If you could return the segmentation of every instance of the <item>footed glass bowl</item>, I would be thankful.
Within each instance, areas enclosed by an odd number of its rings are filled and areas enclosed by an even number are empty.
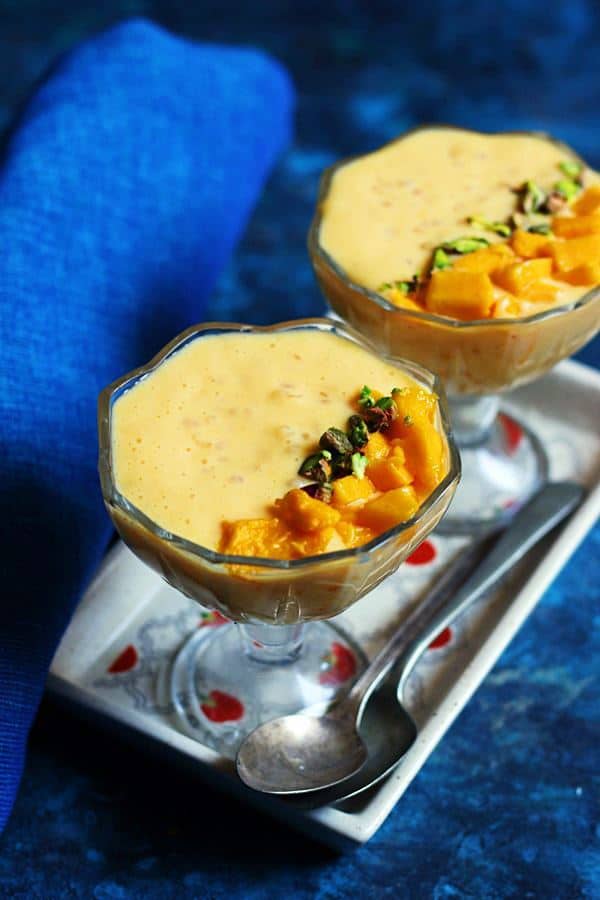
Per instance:
[[[337,628],[319,620],[331,619],[370,591],[401,564],[441,519],[451,500],[460,476],[460,459],[451,435],[443,389],[436,378],[414,363],[397,361],[393,364],[439,396],[437,424],[447,446],[448,474],[410,520],[386,532],[362,547],[293,560],[286,560],[226,555],[196,544],[159,526],[118,491],[113,464],[111,414],[116,400],[190,342],[229,332],[278,332],[300,329],[331,332],[341,339],[364,344],[360,336],[329,320],[313,319],[285,323],[267,328],[218,323],[193,326],[170,342],[150,363],[119,379],[103,391],[99,400],[99,471],[105,505],[121,537],[135,553],[180,592],[237,623],[214,629],[200,629],[182,646],[169,677],[171,700],[182,727],[195,737],[232,757],[243,737],[264,720],[319,703],[326,703],[358,673],[362,663],[360,652]]]
[[[308,235],[309,254],[319,286],[334,313],[364,336],[383,355],[392,359],[413,359],[440,377],[448,394],[452,428],[463,459],[463,477],[449,513],[445,516],[442,529],[449,533],[477,533],[485,528],[502,526],[548,476],[547,457],[538,439],[526,424],[500,412],[500,394],[541,376],[562,359],[576,352],[594,336],[600,327],[600,287],[593,287],[574,302],[522,318],[491,319],[464,321],[398,307],[381,295],[353,281],[321,245],[320,234],[326,201],[336,172],[359,157],[342,160],[325,171],[321,179],[316,211]],[[431,126],[425,126],[403,135],[392,144]],[[571,157],[577,157],[571,149],[555,141]]]

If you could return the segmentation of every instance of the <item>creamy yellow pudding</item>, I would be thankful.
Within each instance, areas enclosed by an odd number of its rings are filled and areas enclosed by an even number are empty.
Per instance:
[[[442,375],[454,393],[494,392],[535,376],[582,345],[599,325],[598,302],[587,303],[572,312],[567,308],[600,283],[600,176],[584,166],[569,149],[541,136],[518,134],[485,135],[453,128],[434,127],[417,130],[371,154],[338,166],[325,181],[310,241],[312,261],[323,290],[336,311],[390,354],[413,358]],[[564,317],[525,324],[519,320],[567,306]]]
[[[455,486],[446,475],[455,466],[435,395],[425,374],[381,359],[353,338],[337,334],[329,322],[261,331],[225,331],[190,340],[144,375],[104,393],[112,399],[101,400],[100,427],[109,451],[105,469],[101,460],[105,501],[117,528],[131,548],[181,590],[239,620],[288,621],[334,615],[391,572],[437,522],[447,506]],[[210,550],[231,555],[301,561],[307,556],[317,557],[301,569],[279,570],[255,565],[229,565],[210,557]],[[411,526],[362,556],[321,562],[317,554],[355,548],[408,519]],[[329,472],[324,480],[314,468],[314,452]],[[354,440],[350,452],[335,450],[336,441]],[[208,549],[205,555],[185,546],[179,538]],[[333,449],[323,450],[326,433]]]
[[[287,554],[252,552],[252,546],[228,546],[223,537],[224,525],[239,520],[266,520],[275,501],[310,481],[297,473],[308,453],[320,450],[314,443],[331,426],[340,430],[357,410],[354,400],[363,382],[376,384],[383,396],[395,390],[402,399],[418,387],[408,375],[354,343],[325,332],[296,331],[276,335],[233,333],[192,342],[118,399],[113,410],[113,448],[115,477],[119,491],[162,528],[208,548],[246,555],[282,556]],[[305,506],[320,514],[327,527],[340,521],[340,489],[356,483],[352,505],[380,492],[364,490],[372,484],[367,471],[369,458],[365,455],[365,471],[356,476],[350,471],[341,482],[331,481],[330,513],[306,493]],[[412,503],[399,521],[409,518],[446,473],[445,452],[437,430],[430,424],[425,440],[431,449],[434,442],[439,467],[418,495],[411,487]],[[374,432],[364,449],[381,458],[393,449],[381,432]],[[421,389],[422,405],[435,408],[434,395]],[[330,547],[324,545],[318,549],[341,549],[346,545],[338,534]],[[418,409],[408,431],[419,431]],[[413,485],[413,476],[393,487]],[[294,519],[287,514],[286,519],[291,528]],[[378,440],[385,448],[373,450]],[[365,541],[376,535],[365,531]],[[420,457],[412,468],[423,465]],[[318,527],[299,531],[321,531]]]

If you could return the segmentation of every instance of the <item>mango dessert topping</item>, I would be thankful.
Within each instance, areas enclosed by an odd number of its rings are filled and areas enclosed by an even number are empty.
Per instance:
[[[291,489],[272,505],[269,518],[224,522],[220,551],[227,554],[292,559],[364,545],[383,532],[411,519],[424,501],[447,475],[448,463],[445,442],[435,426],[437,399],[429,390],[418,387],[395,388],[386,397],[364,385],[356,399],[357,411],[349,417],[346,429],[331,426],[320,437],[318,447],[305,458],[298,470],[300,477],[311,480],[300,487]]]
[[[600,283],[600,185],[594,184],[584,191],[582,180],[583,167],[572,159],[559,163],[561,177],[546,190],[530,179],[514,190],[518,206],[506,221],[493,221],[478,215],[467,216],[465,223],[485,234],[466,235],[445,241],[433,248],[429,264],[423,272],[408,279],[382,283],[377,290],[398,307],[466,321],[529,315],[555,304],[561,287],[566,284],[587,287]]]

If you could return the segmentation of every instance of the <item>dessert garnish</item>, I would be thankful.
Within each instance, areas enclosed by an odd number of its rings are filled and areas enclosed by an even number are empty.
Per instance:
[[[437,397],[422,387],[394,388],[390,395],[382,395],[365,384],[356,397],[357,411],[349,417],[346,430],[332,426],[320,436],[317,450],[308,455],[298,469],[298,475],[311,480],[299,488],[293,488],[272,505],[270,518],[223,522],[222,552],[237,555],[297,558],[365,544],[382,532],[410,519],[417,511],[420,503],[440,483],[448,467],[443,440],[434,424]]]
[[[558,165],[562,176],[546,189],[530,179],[513,191],[518,199],[517,208],[506,222],[490,220],[479,214],[469,216],[466,223],[490,235],[465,235],[446,241],[434,247],[429,264],[421,275],[415,274],[412,279],[384,282],[377,290],[396,306],[457,319],[468,320],[517,316],[523,312],[522,303],[553,303],[561,281],[576,285],[591,285],[600,282],[600,253],[596,245],[600,239],[600,186],[593,185],[583,192],[583,165],[573,160],[564,160]],[[372,431],[380,420],[384,427],[386,422],[378,411],[366,423]]]

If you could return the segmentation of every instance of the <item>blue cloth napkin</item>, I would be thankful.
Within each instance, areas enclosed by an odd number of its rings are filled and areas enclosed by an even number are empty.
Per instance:
[[[27,734],[41,696],[50,661],[77,599],[105,550],[111,530],[100,496],[97,474],[96,402],[99,391],[113,379],[148,358],[178,331],[203,317],[204,302],[240,234],[270,168],[290,134],[292,91],[284,70],[256,51],[195,44],[172,36],[142,19],[119,25],[82,45],[58,64],[29,102],[7,143],[0,178],[0,520],[3,576],[0,609],[0,829],[10,812],[22,770]]]

